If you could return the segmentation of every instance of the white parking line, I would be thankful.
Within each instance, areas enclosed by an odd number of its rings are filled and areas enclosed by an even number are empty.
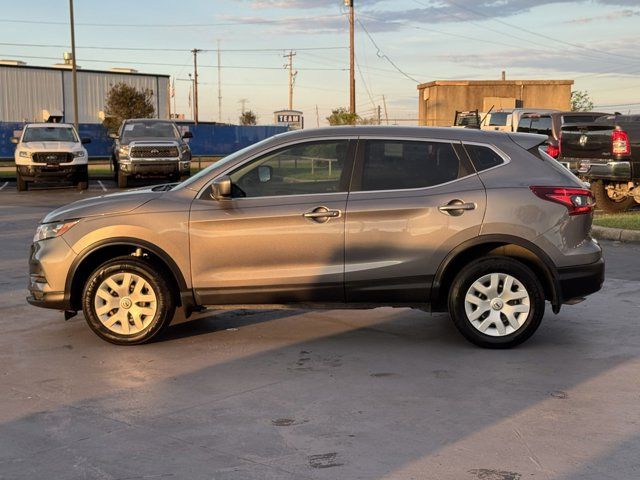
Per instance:
[[[1,187],[0,185],[0,190],[4,189],[8,184],[10,182],[5,182]]]
[[[106,192],[107,190],[106,188],[100,180],[98,180],[98,183],[102,189],[102,190]]]

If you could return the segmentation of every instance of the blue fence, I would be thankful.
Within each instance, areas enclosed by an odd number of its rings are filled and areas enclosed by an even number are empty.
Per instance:
[[[271,126],[243,126],[208,124],[197,124],[181,122],[177,125],[182,129],[189,129],[193,134],[193,138],[189,142],[194,156],[223,156],[277,134],[287,131],[287,127]],[[106,129],[100,124],[79,124],[79,136],[91,138],[91,143],[86,145],[90,158],[107,158],[111,156],[112,140],[108,138]],[[16,131],[21,131],[25,123],[0,122],[0,159],[13,159],[15,146],[9,141]]]

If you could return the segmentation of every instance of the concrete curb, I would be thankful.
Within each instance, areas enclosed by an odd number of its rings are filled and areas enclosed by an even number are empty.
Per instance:
[[[592,236],[597,239],[602,240],[609,240],[627,242],[636,243],[640,243],[640,231],[636,230],[628,230],[624,229],[603,227],[594,225],[592,228]]]

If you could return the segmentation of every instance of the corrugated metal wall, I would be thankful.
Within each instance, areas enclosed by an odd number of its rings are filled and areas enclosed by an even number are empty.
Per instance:
[[[62,72],[54,70],[0,66],[0,121],[11,122],[42,121],[42,109],[64,111],[62,80]]]
[[[64,114],[64,121],[72,123],[74,120],[71,71],[62,69],[35,68],[0,65],[0,121],[7,122],[42,121],[42,110],[59,110]],[[86,71],[78,70],[78,102],[80,123],[102,123],[98,113],[104,110],[104,101],[107,93],[112,86],[121,82],[139,89],[150,89],[153,93],[153,100],[158,118],[169,119],[169,77],[160,76]]]

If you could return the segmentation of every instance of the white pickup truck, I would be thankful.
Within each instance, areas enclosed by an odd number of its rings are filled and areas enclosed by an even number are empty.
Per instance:
[[[10,140],[17,146],[14,155],[17,173],[17,185],[18,191],[28,190],[29,183],[43,181],[60,180],[70,182],[79,189],[83,190],[88,188],[88,154],[83,145],[91,141],[87,138],[80,139],[73,125],[58,123],[33,123],[25,125],[20,137],[14,137]]]

